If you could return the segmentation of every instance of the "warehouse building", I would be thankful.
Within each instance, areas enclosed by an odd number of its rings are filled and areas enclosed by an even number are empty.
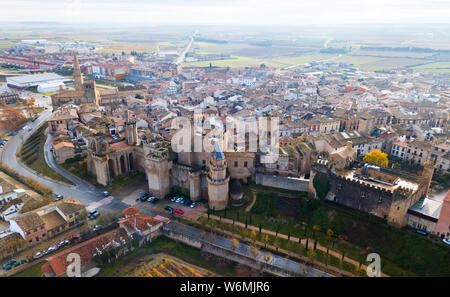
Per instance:
[[[40,92],[46,93],[56,91],[61,88],[59,87],[65,88],[65,84],[72,81],[62,76],[58,75],[54,73],[47,73],[43,74],[25,75],[21,76],[9,77],[6,78],[8,86],[13,88],[24,89],[34,89]]]

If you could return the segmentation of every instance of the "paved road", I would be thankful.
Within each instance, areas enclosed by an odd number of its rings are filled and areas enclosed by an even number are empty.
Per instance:
[[[32,128],[32,132],[27,129],[22,130],[14,137],[10,139],[3,149],[2,158],[3,164],[13,169],[23,176],[32,177],[42,184],[53,189],[54,193],[64,195],[65,197],[70,196],[75,198],[87,205],[101,201],[106,203],[100,207],[112,211],[125,209],[129,205],[122,203],[119,199],[114,199],[110,202],[102,199],[106,198],[101,194],[101,190],[94,187],[65,171],[63,169],[56,165],[51,154],[45,153],[49,166],[76,184],[74,187],[65,183],[54,181],[44,176],[25,167],[19,163],[16,157],[16,152],[23,141],[35,130],[51,115],[51,110],[45,110],[35,122],[29,124],[28,127]],[[49,143],[46,142],[46,147],[49,148]]]
[[[195,32],[191,37],[191,39],[188,45],[182,53],[176,58],[175,63],[176,64],[178,65],[182,63],[184,60],[194,41],[194,38],[197,33],[197,31],[195,31]]]

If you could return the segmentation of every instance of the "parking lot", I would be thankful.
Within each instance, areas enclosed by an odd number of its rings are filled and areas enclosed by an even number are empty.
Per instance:
[[[187,205],[182,204],[175,202],[170,201],[172,200],[166,199],[161,199],[155,203],[148,202],[136,201],[137,202],[136,206],[145,208],[163,213],[170,214],[168,210],[165,209],[166,206],[170,206],[174,209],[181,209],[185,213],[181,214],[174,213],[173,215],[177,216],[181,216],[187,219],[196,220],[200,217],[206,212],[206,207],[204,202],[197,202],[197,204],[193,209]]]

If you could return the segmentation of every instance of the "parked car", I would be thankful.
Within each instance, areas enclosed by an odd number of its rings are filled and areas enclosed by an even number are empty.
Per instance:
[[[60,242],[57,244],[58,249],[59,248],[65,247],[64,246],[69,244],[71,242],[68,240],[64,240]]]
[[[4,269],[8,271],[9,270],[13,267],[11,265],[7,265],[3,267],[5,268]]]
[[[107,191],[103,191],[102,194],[104,197],[109,197],[109,192]]]
[[[423,231],[424,230],[415,229],[414,231],[419,234],[425,236],[427,236],[427,232]]]
[[[173,208],[169,206],[165,206],[165,208],[163,209],[167,210],[172,214],[174,210]]]
[[[142,193],[141,193],[140,197],[141,195],[141,197],[146,199],[150,197],[150,193],[148,192],[144,192]]]
[[[189,200],[185,200],[184,203],[185,205],[189,206],[194,202],[192,201],[188,199]]]
[[[21,259],[20,263],[22,264],[27,262],[28,261],[24,258],[22,259]]]
[[[151,197],[147,199],[148,202],[155,203],[159,201],[159,199],[155,197]]]
[[[99,216],[100,216],[100,214],[97,210],[93,210],[89,212],[88,217],[89,219],[93,220]]]
[[[175,209],[174,212],[178,214],[184,214],[184,211],[180,209]]]
[[[80,235],[72,235],[69,240],[72,242],[73,242],[79,239],[80,237]]]
[[[197,202],[192,202],[192,204],[190,204],[190,208],[195,208],[195,207],[197,204]]]
[[[42,257],[43,255],[43,253],[39,252],[37,252],[34,257],[34,259],[38,259]]]
[[[180,201],[183,200],[181,197],[178,197],[175,202],[178,203],[182,202]]]
[[[9,266],[13,265],[16,261],[15,259],[12,259],[8,260],[8,261],[4,263],[3,268],[6,269],[5,267],[9,265]]]
[[[64,198],[64,196],[62,195],[56,195],[55,199],[54,200],[54,201],[58,201]]]
[[[442,239],[443,243],[447,244],[445,245],[450,245],[450,239],[443,239],[443,241]]]
[[[16,267],[20,265],[21,263],[18,261],[14,263],[14,267]]]
[[[55,246],[51,246],[47,249],[46,253],[48,253],[46,254],[51,253],[57,250],[57,247]]]
[[[170,200],[173,202],[177,202],[175,201],[179,198],[175,196],[176,197],[174,197]]]
[[[101,230],[102,228],[102,226],[100,225],[95,225],[92,230],[95,232]]]

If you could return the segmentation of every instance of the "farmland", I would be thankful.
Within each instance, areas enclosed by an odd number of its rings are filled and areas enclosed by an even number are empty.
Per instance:
[[[343,62],[350,63],[362,70],[375,71],[373,70],[395,69],[393,68],[412,66],[431,62],[429,60],[421,59],[404,58],[394,57],[389,58],[368,56],[348,55],[343,55],[333,61],[338,62]]]
[[[437,63],[432,63],[424,65],[413,67],[413,69],[420,70],[430,71],[435,72],[450,72],[450,62],[435,62]]]
[[[268,67],[278,67],[283,66],[279,63],[269,60],[249,57],[239,56],[231,56],[231,59],[218,60],[204,61],[185,63],[182,64],[183,67],[190,66],[203,67],[207,67],[211,64],[212,66],[225,67],[235,68],[261,66],[259,65],[264,64]]]

